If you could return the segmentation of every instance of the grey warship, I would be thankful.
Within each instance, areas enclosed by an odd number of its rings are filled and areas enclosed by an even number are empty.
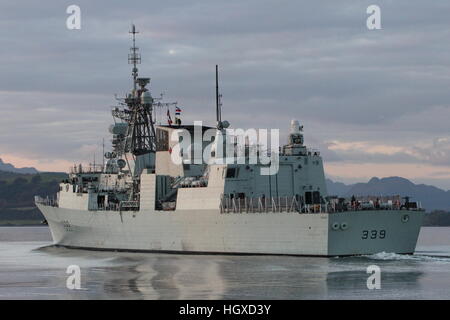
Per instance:
[[[150,79],[139,77],[137,65],[141,59],[135,43],[136,30],[133,24],[131,31],[133,44],[128,57],[132,70],[132,90],[111,111],[115,123],[108,128],[112,136],[111,150],[105,153],[106,162],[100,165],[76,165],[72,167],[68,179],[62,181],[55,199],[35,197],[36,204],[45,217],[51,231],[54,244],[70,248],[157,252],[239,254],[261,254],[327,256],[361,255],[382,252],[414,254],[424,212],[418,203],[396,197],[372,197],[345,199],[331,196],[327,194],[321,153],[304,146],[303,127],[295,120],[291,121],[287,144],[281,147],[276,155],[277,169],[275,173],[266,175],[260,173],[273,163],[225,161],[223,154],[229,123],[221,119],[221,106],[216,66],[216,126],[182,125],[178,119],[174,124],[156,125],[155,108],[168,108],[175,105],[153,97],[150,91]],[[209,161],[190,161],[194,156],[195,148],[179,149],[182,138],[199,132],[203,134],[212,130],[214,134],[209,143],[203,141],[198,147],[202,153],[209,153]],[[251,147],[247,144],[243,153],[244,160],[248,158]],[[173,161],[174,152],[181,156],[181,161]],[[256,154],[265,152],[257,149]]]

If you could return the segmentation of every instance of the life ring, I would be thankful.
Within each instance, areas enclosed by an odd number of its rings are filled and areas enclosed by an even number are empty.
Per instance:
[[[405,223],[409,221],[409,215],[408,214],[404,214],[401,219],[402,222]]]
[[[332,229],[334,230],[338,230],[340,225],[338,222],[334,222],[332,225]]]
[[[340,225],[341,229],[344,230],[348,229],[348,224],[346,222],[342,222]]]

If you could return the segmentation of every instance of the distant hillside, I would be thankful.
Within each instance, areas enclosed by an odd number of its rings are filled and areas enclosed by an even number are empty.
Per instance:
[[[342,196],[343,198],[352,187],[352,185],[347,185],[341,182],[335,182],[329,179],[326,179],[326,183],[328,194],[331,195]]]
[[[0,181],[4,181],[9,183],[12,182],[18,178],[24,179],[28,182],[30,182],[33,178],[42,180],[40,182],[59,181],[67,178],[68,174],[61,172],[41,172],[34,174],[26,174],[0,171]],[[41,178],[36,178],[34,177],[38,176]]]
[[[393,195],[410,196],[414,200],[422,201],[422,205],[428,212],[436,211],[426,215],[424,225],[450,225],[450,191],[445,191],[435,187],[421,184],[415,184],[408,180],[400,177],[390,177],[388,178],[372,178],[368,183],[359,183],[348,185],[328,179],[326,181],[329,195],[335,195],[349,197],[353,195]],[[41,214],[34,205],[34,195],[39,195],[44,196],[51,195],[55,195],[58,190],[58,186],[60,181],[67,178],[67,174],[47,172],[31,174],[26,174],[0,171],[0,225],[5,221],[39,221],[43,219]]]
[[[412,200],[420,201],[422,205],[427,211],[440,210],[450,211],[450,191],[445,191],[436,187],[422,184],[415,184],[407,179],[399,177],[391,177],[379,179],[374,177],[366,183],[358,183],[350,185],[347,185],[327,179],[328,194],[346,197],[371,195],[391,195],[410,196]]]
[[[66,173],[48,173],[26,174],[0,171],[0,223],[5,221],[34,220],[38,221],[43,219],[41,214],[34,205],[34,196],[38,195],[42,196],[55,195],[58,190],[58,186],[60,181],[68,177]]]
[[[423,226],[450,226],[450,212],[448,212],[436,210],[430,213],[426,213],[423,222]]]
[[[3,162],[3,161],[0,157],[0,171],[10,172],[19,173],[30,174],[34,174],[38,173],[38,169],[37,171],[36,169],[31,167],[17,168],[13,165],[8,163]]]

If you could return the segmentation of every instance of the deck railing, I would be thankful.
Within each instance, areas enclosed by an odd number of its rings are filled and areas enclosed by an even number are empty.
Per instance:
[[[275,197],[239,198],[222,197],[220,205],[220,213],[270,213],[294,212],[305,213],[324,213],[328,212],[327,204],[316,204],[312,205],[299,203],[298,198],[294,196],[292,197]]]
[[[299,201],[296,196],[288,197],[276,197],[238,198],[223,196],[220,202],[220,213],[284,213],[294,212],[301,213],[333,213],[351,211],[381,210],[385,211],[398,210],[422,210],[420,203],[416,206],[406,204],[388,202],[379,204],[371,202],[338,203],[332,201],[319,204],[305,204]]]
[[[138,210],[139,208],[139,202],[137,201],[121,201],[119,206],[119,210],[130,210],[128,209]]]
[[[53,198],[48,198],[50,197],[43,198],[39,196],[35,196],[35,203],[47,206],[58,207],[58,203],[57,199]]]
[[[81,165],[70,167],[69,169],[71,174],[93,173],[102,173],[104,169],[102,164],[94,164],[84,165],[84,166],[80,164]]]

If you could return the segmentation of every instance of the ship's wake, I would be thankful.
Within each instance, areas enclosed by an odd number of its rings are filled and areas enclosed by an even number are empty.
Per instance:
[[[362,257],[374,260],[395,261],[406,261],[429,262],[443,262],[450,263],[450,255],[436,255],[418,252],[412,255],[392,253],[386,252],[381,252],[375,254],[367,255],[363,255]]]

